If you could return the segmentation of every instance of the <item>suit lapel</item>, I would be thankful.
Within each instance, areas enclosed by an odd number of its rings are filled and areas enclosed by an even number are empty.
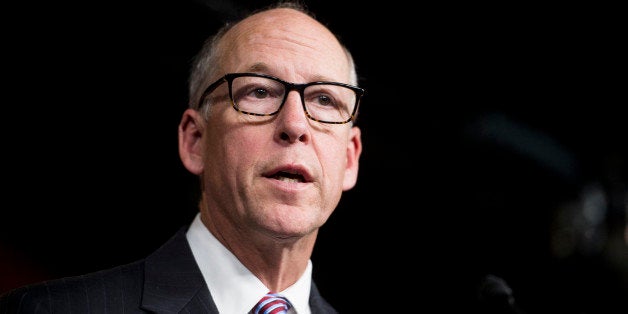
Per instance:
[[[310,293],[309,303],[311,310],[312,314],[327,314],[338,313],[321,295],[315,283],[312,281]]]
[[[145,270],[144,291],[142,301],[142,308],[157,313],[178,313],[184,311],[188,311],[196,313],[218,313],[215,305],[212,300],[202,275],[195,261],[185,235],[187,228],[183,228],[160,248],[148,257],[145,262]]]
[[[181,228],[172,238],[156,251],[145,259],[144,288],[141,308],[156,313],[178,313],[182,312],[215,314],[219,313],[212,299],[201,272],[197,265],[185,236],[186,228]],[[312,282],[309,302],[313,314],[322,313],[337,313],[321,296],[316,285]]]

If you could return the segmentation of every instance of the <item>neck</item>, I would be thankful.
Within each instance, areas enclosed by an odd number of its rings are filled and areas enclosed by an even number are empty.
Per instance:
[[[282,291],[294,284],[304,274],[311,256],[316,239],[318,230],[312,232],[303,236],[288,239],[275,237],[267,233],[262,233],[246,228],[219,228],[229,223],[228,221],[221,221],[213,216],[209,218],[205,215],[201,215],[201,219],[210,232],[252,273],[271,291],[278,292]]]

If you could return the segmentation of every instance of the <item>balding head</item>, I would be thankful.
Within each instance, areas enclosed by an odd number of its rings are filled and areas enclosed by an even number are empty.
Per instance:
[[[276,7],[260,11],[224,28],[212,39],[207,42],[196,60],[190,82],[190,103],[193,108],[198,102],[204,88],[214,80],[227,73],[238,72],[255,72],[268,74],[296,83],[325,80],[334,81],[357,85],[357,76],[352,58],[349,52],[332,32],[301,7],[290,5],[286,7]]]

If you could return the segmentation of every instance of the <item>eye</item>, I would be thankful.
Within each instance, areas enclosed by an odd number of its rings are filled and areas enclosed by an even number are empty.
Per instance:
[[[326,109],[337,108],[343,106],[342,96],[343,98],[342,88],[334,85],[318,84],[320,85],[316,85],[308,86],[305,92],[305,98],[308,105],[317,107],[321,109]]]
[[[261,84],[257,83],[255,84],[241,85],[237,86],[234,90],[234,98],[238,101],[245,101],[256,102],[264,100],[274,100],[283,98],[283,91],[281,87],[273,86],[269,84]]]
[[[269,96],[269,94],[267,90],[263,88],[256,88],[251,92],[255,98],[261,99],[265,98]]]
[[[322,106],[334,106],[335,103],[334,102],[332,98],[327,95],[318,95],[317,98],[317,103]]]

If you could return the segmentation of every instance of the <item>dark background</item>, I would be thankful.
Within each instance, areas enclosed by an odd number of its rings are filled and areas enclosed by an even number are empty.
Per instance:
[[[473,310],[482,307],[477,289],[485,275],[496,275],[508,283],[519,307],[529,313],[625,313],[628,308],[628,250],[625,239],[628,173],[625,30],[618,8],[572,4],[488,3],[401,4],[353,1],[311,1],[308,5],[354,52],[362,87],[368,89],[357,124],[363,128],[364,151],[357,187],[346,193],[334,215],[322,229],[313,257],[314,278],[324,296],[342,312],[351,313],[366,308],[360,302],[380,294],[392,309],[427,308]],[[196,180],[180,164],[177,148],[177,125],[187,102],[187,73],[192,56],[225,19],[265,1],[182,1],[46,3],[29,2],[4,8],[3,34],[2,195],[4,202],[0,217],[0,292],[26,283],[83,273],[134,261],[153,251],[195,215]]]

